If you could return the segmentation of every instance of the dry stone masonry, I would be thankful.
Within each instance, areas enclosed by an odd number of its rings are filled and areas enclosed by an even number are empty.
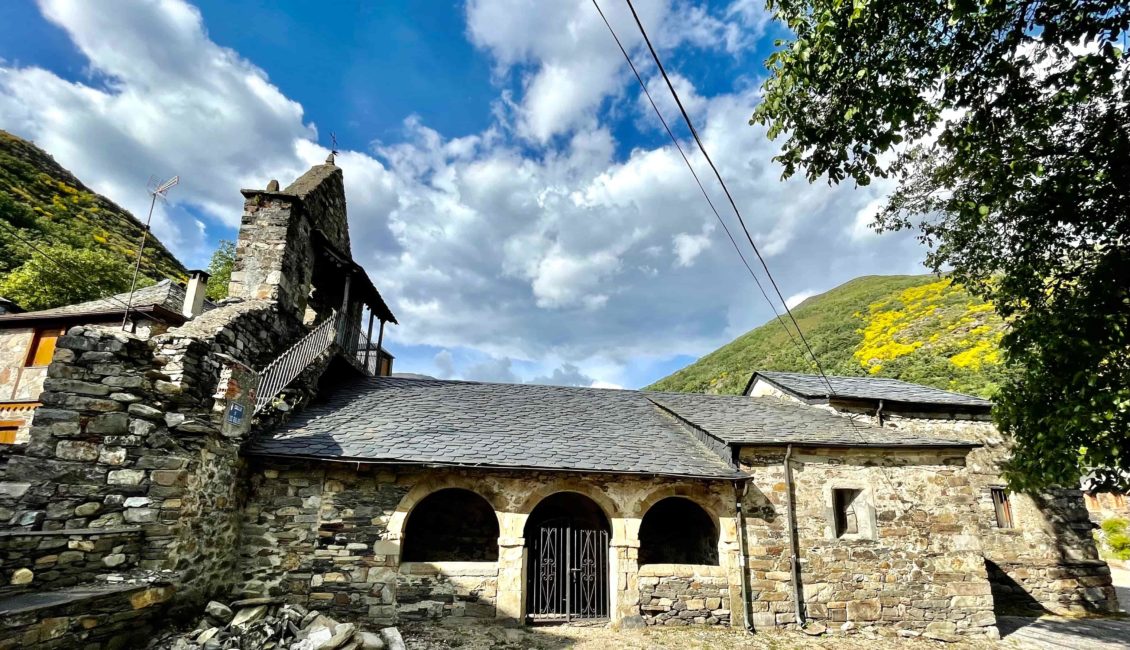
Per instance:
[[[729,582],[725,571],[720,567],[705,565],[668,565],[656,564],[641,566],[638,582],[640,589],[640,609],[646,624],[671,626],[697,624],[730,626],[730,611]]]

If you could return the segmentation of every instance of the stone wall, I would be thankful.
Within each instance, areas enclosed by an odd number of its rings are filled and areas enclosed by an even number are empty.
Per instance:
[[[1085,497],[1085,504],[1092,521],[1100,523],[1111,518],[1117,518],[1130,519],[1130,495],[1120,492],[1086,492]],[[3,419],[2,413],[0,419]]]
[[[28,349],[34,334],[34,328],[20,328],[18,329],[0,329],[0,401],[8,401],[12,399],[20,373],[28,353]]]
[[[45,650],[83,648],[88,650],[144,647],[155,631],[167,623],[166,613],[175,589],[168,585],[158,584],[141,584],[70,590],[45,595],[33,603],[15,604],[0,612],[0,650],[13,650],[32,647]]]
[[[0,531],[0,596],[27,590],[42,590],[70,586],[88,581],[94,576],[108,571],[125,572],[136,566],[141,554],[141,530],[137,527],[111,529],[79,529],[52,531]]]
[[[650,564],[639,566],[640,611],[648,625],[664,625],[671,626],[697,624],[729,626],[731,617],[728,579],[722,567],[708,565]]]
[[[643,477],[532,472],[440,469],[427,470],[416,467],[253,458],[250,492],[242,538],[241,565],[248,596],[273,595],[348,619],[363,617],[381,624],[404,618],[423,618],[456,615],[523,619],[526,608],[528,547],[524,534],[527,518],[541,500],[557,492],[574,492],[591,498],[607,516],[611,530],[608,574],[604,577],[609,589],[613,621],[640,615],[640,591],[637,568],[639,523],[650,506],[668,496],[683,496],[701,505],[720,524],[719,567],[711,567],[712,579],[730,584],[719,610],[740,609],[738,554],[731,483]],[[400,562],[402,536],[414,506],[433,492],[449,488],[467,489],[483,497],[492,506],[499,521],[498,562]]]
[[[22,380],[26,369],[23,366],[34,335],[34,328],[21,328],[17,329],[0,329],[0,423],[18,423],[19,427],[16,433],[16,444],[25,444],[28,438],[33,404],[12,404],[7,402],[25,401],[37,397],[42,386],[44,372],[37,368],[31,369],[26,381]],[[29,385],[33,391],[30,399],[26,396],[29,392]]]
[[[498,567],[496,562],[415,562],[401,564],[398,571],[397,595],[397,612],[400,620],[413,620],[434,619],[452,616],[494,619],[496,615],[496,603],[498,584]]]
[[[962,449],[930,451],[819,449],[796,449],[792,461],[802,601],[808,619],[830,626],[850,623],[856,628],[875,626],[880,633],[948,638],[960,635],[997,636],[990,589],[978,539],[975,489],[967,482]],[[794,624],[796,610],[790,582],[789,545],[783,449],[746,447],[739,452],[742,469],[754,476],[743,501],[749,545],[749,583],[755,628]],[[831,489],[840,487],[862,490],[856,508],[861,521],[861,534],[836,539],[831,520]]]
[[[76,327],[60,338],[25,455],[11,458],[0,477],[0,508],[13,512],[8,525],[28,529],[98,529],[137,525],[145,534],[138,569],[178,571],[178,604],[189,606],[229,588],[234,583],[242,498],[239,450],[241,439],[229,437],[221,424],[228,394],[217,392],[228,369],[219,352],[249,364],[264,365],[284,342],[294,340],[305,331],[296,320],[284,318],[270,302],[251,301],[224,305],[183,326],[147,340],[119,331]],[[25,483],[20,496],[4,497]]]
[[[944,416],[936,414],[885,415],[883,425],[911,433],[979,442],[984,446],[971,450],[968,459],[969,480],[976,498],[976,521],[979,526],[984,557],[988,561],[997,611],[1008,613],[1043,609],[1059,614],[1118,611],[1108,567],[1099,557],[1092,535],[1092,527],[1081,490],[1075,489],[1052,489],[1036,494],[1009,494],[1014,525],[1012,529],[998,527],[990,488],[1005,486],[999,469],[1009,455],[1009,444],[985,416],[978,420],[965,416]]]
[[[388,519],[409,489],[396,483],[394,474],[380,471],[354,471],[344,466],[300,462],[263,465],[254,471],[243,523],[241,555],[242,584],[248,595],[284,595],[292,602],[313,607],[336,618],[357,619],[360,615],[383,624],[395,621],[397,546],[385,540]]]

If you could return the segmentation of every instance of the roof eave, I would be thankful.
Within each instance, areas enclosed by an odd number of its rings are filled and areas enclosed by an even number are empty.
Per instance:
[[[751,477],[735,470],[731,473],[707,474],[683,473],[630,470],[573,468],[552,467],[533,465],[506,465],[486,463],[461,463],[450,461],[430,461],[409,459],[352,457],[348,456],[327,456],[315,454],[286,454],[249,449],[241,453],[247,456],[282,459],[300,459],[373,465],[404,465],[421,467],[475,469],[502,471],[531,471],[594,474],[605,474],[639,476],[663,476],[667,477],[725,481],[744,480]]]
[[[734,441],[729,444],[740,447],[785,447],[790,445],[794,447],[805,448],[858,448],[881,449],[970,449],[985,446],[980,443],[961,441],[951,441],[932,443],[902,443],[894,444],[890,443],[840,442],[786,441]]]
[[[127,310],[121,309],[114,310],[101,310],[56,314],[44,314],[40,312],[28,312],[17,314],[7,314],[0,317],[0,329],[7,329],[32,325],[77,325],[95,322],[101,322],[121,318]],[[130,313],[154,316],[155,320],[164,321],[171,325],[176,326],[182,325],[187,320],[183,315],[159,305],[143,305],[129,308]]]

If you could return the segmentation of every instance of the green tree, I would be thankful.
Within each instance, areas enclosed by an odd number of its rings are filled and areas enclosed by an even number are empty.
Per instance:
[[[1124,0],[1061,1],[1037,0],[768,0],[770,8],[792,33],[765,61],[770,73],[750,123],[767,124],[769,136],[784,138],[778,157],[787,178],[801,169],[810,181],[870,183],[874,178],[892,178],[897,188],[875,217],[878,230],[918,228],[934,270],[951,269],[954,280],[993,304],[1011,325],[1001,344],[1010,370],[998,393],[995,419],[1019,443],[1006,475],[1016,488],[1076,484],[1082,470],[1096,465],[1130,469],[1130,67],[1123,54],[1130,12]]]
[[[219,244],[211,259],[207,270],[210,276],[207,285],[207,297],[212,300],[219,300],[227,297],[231,274],[235,258],[235,246],[233,242],[226,240],[220,240]]]
[[[39,246],[42,252],[34,251],[28,260],[0,279],[0,294],[13,300],[22,307],[29,310],[45,309],[100,298],[129,290],[133,268],[119,256],[101,249],[78,249],[61,244]],[[138,276],[138,287],[149,285],[153,282],[144,276]]]

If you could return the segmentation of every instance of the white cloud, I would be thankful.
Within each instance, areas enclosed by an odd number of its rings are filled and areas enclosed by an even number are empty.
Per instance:
[[[712,223],[707,223],[700,234],[678,233],[673,238],[673,251],[676,256],[676,264],[681,267],[688,267],[693,265],[695,260],[700,254],[711,246],[712,241],[711,237],[714,227]]]
[[[135,214],[144,215],[148,200],[145,184],[151,174],[163,178],[180,173],[182,184],[169,193],[170,207],[155,217],[154,230],[162,240],[190,258],[205,256],[208,251],[197,227],[181,207],[188,202],[230,225],[239,223],[238,194],[233,194],[233,185],[256,186],[273,177],[285,178],[299,171],[298,143],[315,135],[313,127],[304,123],[302,107],[269,83],[266,73],[237,54],[210,41],[204,31],[200,12],[179,0],[155,0],[118,6],[112,11],[102,4],[75,0],[45,0],[40,4],[45,16],[64,30],[88,61],[93,83],[71,83],[42,68],[0,66],[0,124],[32,139],[96,190],[113,198]]]
[[[789,296],[786,298],[785,303],[789,309],[793,309],[805,300],[821,292],[819,291],[810,289],[808,290],[802,291]]]
[[[624,369],[637,362],[705,352],[770,316],[765,305],[673,147],[639,148],[623,159],[599,105],[608,100],[630,114],[638,95],[618,53],[588,1],[546,3],[512,0],[473,0],[467,4],[468,37],[494,60],[498,76],[519,75],[524,90],[511,99],[501,90],[495,123],[480,133],[451,140],[408,115],[403,139],[377,144],[372,152],[345,151],[337,158],[346,180],[354,255],[369,271],[402,323],[386,333],[391,345],[427,345],[442,350],[429,364],[445,375],[508,381],[579,374],[601,385],[628,384]],[[0,126],[34,139],[80,178],[132,210],[143,213],[145,178],[178,172],[183,179],[157,232],[182,257],[206,256],[205,234],[180,208],[190,204],[213,222],[236,224],[242,203],[238,187],[263,187],[271,177],[285,183],[326,156],[299,104],[283,95],[257,66],[209,40],[196,10],[176,0],[152,0],[107,12],[86,2],[49,0],[44,12],[67,32],[88,60],[95,77],[86,83],[69,82],[48,71],[0,64]],[[746,122],[758,95],[751,88],[720,95],[700,95],[684,80],[703,137],[785,293],[823,289],[863,273],[905,272],[921,254],[911,235],[856,238],[856,217],[884,195],[882,185],[856,189],[779,180],[780,168],[769,160],[777,147]],[[654,2],[639,6],[660,47],[740,48],[759,19],[739,0],[724,20],[684,3]],[[633,49],[639,45],[621,3],[606,3],[610,18]],[[691,158],[714,196],[721,197],[700,155]],[[740,242],[743,238],[723,198],[715,203]],[[474,350],[473,363],[447,351]],[[733,25],[743,27],[739,39],[726,41]]]

